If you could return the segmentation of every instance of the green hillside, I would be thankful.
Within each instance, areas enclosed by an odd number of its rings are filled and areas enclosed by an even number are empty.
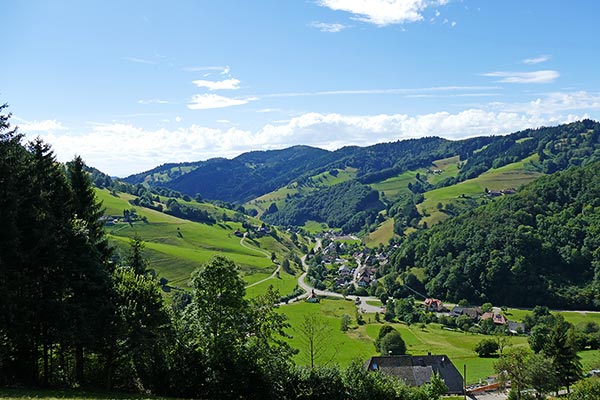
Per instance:
[[[216,254],[223,254],[235,261],[241,268],[244,279],[250,284],[265,278],[272,274],[276,267],[269,258],[272,251],[281,259],[288,254],[291,243],[283,243],[270,236],[245,240],[244,246],[240,245],[241,238],[235,235],[236,230],[244,230],[242,223],[230,221],[216,223],[211,225],[189,221],[146,208],[133,206],[128,202],[136,197],[125,193],[113,195],[107,190],[97,190],[96,194],[106,208],[105,215],[122,216],[124,210],[134,209],[139,217],[145,218],[146,222],[141,220],[130,223],[121,222],[105,227],[111,242],[124,254],[128,249],[128,243],[135,235],[139,235],[145,242],[145,254],[152,268],[162,277],[168,279],[170,285],[184,287],[188,285],[189,275],[197,266]],[[212,205],[206,205],[205,208],[221,213],[232,213],[232,211],[221,209]],[[288,286],[282,286],[282,290],[287,290]]]

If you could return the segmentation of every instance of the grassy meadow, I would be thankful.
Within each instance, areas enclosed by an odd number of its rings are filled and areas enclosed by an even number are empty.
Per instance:
[[[280,311],[288,316],[291,327],[288,331],[293,337],[289,343],[300,352],[295,357],[295,363],[306,366],[309,362],[307,347],[302,342],[301,335],[298,330],[302,323],[305,315],[314,313],[327,325],[329,330],[324,342],[325,351],[323,357],[316,361],[320,364],[337,364],[342,367],[346,366],[354,359],[365,361],[372,356],[378,355],[373,344],[383,324],[376,322],[373,314],[364,315],[365,325],[357,325],[355,318],[355,306],[351,300],[326,298],[317,304],[298,302],[280,307]],[[473,349],[477,343],[488,336],[445,329],[439,324],[429,324],[425,326],[418,324],[408,325],[401,323],[395,323],[391,325],[398,330],[407,345],[407,353],[413,355],[428,354],[445,354],[450,358],[461,374],[463,374],[463,366],[467,366],[467,380],[469,384],[476,383],[494,374],[493,365],[497,358],[479,358]],[[579,353],[585,371],[595,368],[600,368],[600,351],[587,350]],[[600,323],[600,313],[559,312],[567,320],[575,324],[585,321],[593,320]],[[527,336],[515,336],[510,338],[510,346],[528,347]],[[349,314],[353,321],[349,331],[345,333],[340,330],[342,314]],[[511,319],[519,321],[530,311],[509,309],[507,314]]]
[[[124,209],[135,209],[138,215],[146,218],[148,222],[120,223],[105,228],[111,242],[123,253],[127,252],[130,239],[138,234],[144,241],[144,254],[148,259],[151,268],[155,269],[161,277],[168,279],[170,285],[184,287],[188,285],[190,273],[199,265],[217,254],[222,254],[232,259],[240,268],[244,279],[250,284],[257,282],[271,275],[276,267],[270,259],[271,252],[275,253],[280,260],[290,251],[284,245],[270,236],[254,239],[245,239],[243,247],[240,243],[241,239],[234,235],[235,230],[242,228],[241,223],[229,221],[224,223],[206,224],[198,223],[182,219],[149,209],[133,206],[127,202],[135,197],[124,193],[114,196],[105,190],[98,190],[97,195],[106,209],[105,215],[121,215]],[[280,285],[282,295],[290,292],[285,292],[291,285],[287,283]],[[269,285],[263,285],[251,290],[252,294]],[[230,210],[217,209],[221,214]]]

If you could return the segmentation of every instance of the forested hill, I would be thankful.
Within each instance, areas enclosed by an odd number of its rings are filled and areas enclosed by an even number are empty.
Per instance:
[[[423,268],[426,273],[425,284],[429,295],[455,301],[466,299],[477,304],[489,301],[498,305],[521,306],[533,306],[537,304],[565,308],[600,309],[600,162],[582,167],[574,167],[563,172],[540,178],[514,195],[478,208],[431,228],[412,235],[398,248],[391,260],[392,270],[384,281],[389,283],[387,289],[391,296],[396,276],[407,278],[407,273],[412,267]]]
[[[447,186],[476,177],[491,168],[496,168],[518,161],[535,154],[539,154],[539,170],[549,174],[572,165],[579,165],[587,161],[600,159],[598,140],[600,133],[600,123],[588,120],[558,126],[525,130],[504,136],[488,136],[456,141],[433,137],[384,143],[366,147],[345,147],[333,152],[306,146],[296,146],[282,150],[258,151],[243,154],[233,159],[217,158],[202,162],[163,165],[147,172],[124,178],[125,182],[136,184],[144,182],[152,186],[163,186],[193,196],[199,193],[203,198],[242,203],[294,182],[301,182],[310,177],[333,169],[356,168],[356,179],[363,184],[379,182],[412,169],[429,168],[434,160],[455,156],[459,156],[462,163],[459,175],[437,185]]]

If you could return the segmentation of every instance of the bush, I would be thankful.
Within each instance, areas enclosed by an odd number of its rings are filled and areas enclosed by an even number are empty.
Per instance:
[[[480,357],[488,357],[494,354],[498,351],[498,344],[495,340],[489,339],[483,339],[476,345],[474,350],[478,355]]]

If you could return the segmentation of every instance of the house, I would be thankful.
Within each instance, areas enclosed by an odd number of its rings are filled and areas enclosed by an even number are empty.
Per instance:
[[[444,381],[448,389],[448,394],[463,394],[464,386],[463,379],[459,372],[448,357],[445,355],[433,355],[429,354],[416,356],[407,355],[397,356],[384,356],[372,357],[367,361],[366,366],[367,370],[372,371],[379,371],[386,375],[395,377],[403,381],[406,385],[413,386],[421,386],[430,382],[434,373],[439,375]]]
[[[526,332],[525,324],[519,322],[509,321],[507,319],[507,327],[509,332],[513,334],[521,334]]]
[[[442,301],[438,299],[431,298],[427,298],[426,300],[425,298],[424,304],[425,308],[427,311],[438,312],[442,311],[444,309]]]
[[[491,319],[495,325],[506,325],[506,319],[503,315],[498,313],[487,312],[482,315],[481,314],[480,320],[484,320]]]
[[[340,277],[344,276],[348,276],[351,275],[351,271],[349,267],[348,266],[344,264],[338,268],[338,273]]]
[[[468,315],[471,319],[475,320],[479,319],[478,318],[482,313],[480,308],[478,307],[466,307],[456,306],[451,310],[450,315],[452,317],[457,317],[461,315]]]

